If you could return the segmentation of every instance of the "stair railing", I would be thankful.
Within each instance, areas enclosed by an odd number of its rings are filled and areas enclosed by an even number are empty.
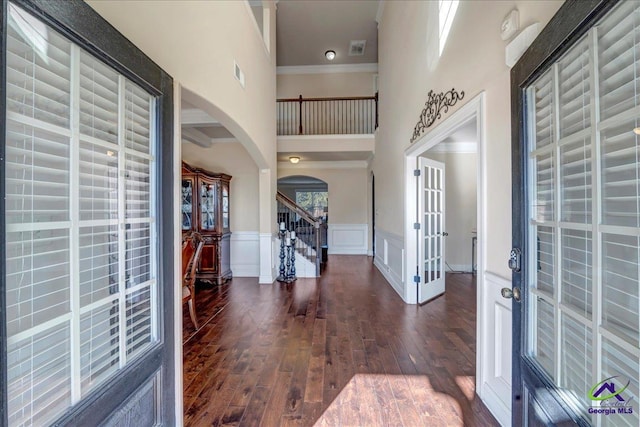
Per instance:
[[[285,222],[285,230],[296,232],[295,247],[296,252],[315,264],[316,270],[316,276],[320,276],[323,260],[323,254],[322,247],[326,245],[327,231],[327,225],[319,218],[314,217],[307,211],[284,194],[278,191],[276,196],[277,206],[277,220],[278,224]]]

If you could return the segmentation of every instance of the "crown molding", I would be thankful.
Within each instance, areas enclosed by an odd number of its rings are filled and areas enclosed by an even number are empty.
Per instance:
[[[379,0],[378,3],[378,7],[375,19],[377,23],[379,28],[382,23],[383,16],[385,5],[385,0]]]
[[[378,63],[366,63],[364,64],[338,64],[316,65],[286,66],[278,66],[276,69],[278,75],[305,74],[320,74],[343,73],[365,72],[378,73]]]
[[[278,169],[353,169],[362,168],[366,169],[368,166],[368,162],[364,160],[362,161],[301,161],[297,164],[293,164],[287,161],[282,161],[277,164]]]

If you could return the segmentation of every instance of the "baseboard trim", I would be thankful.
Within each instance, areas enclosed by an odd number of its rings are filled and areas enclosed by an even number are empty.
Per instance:
[[[403,300],[404,302],[403,292],[403,288],[402,284],[395,279],[391,273],[391,269],[387,266],[383,264],[379,258],[374,258],[374,265],[380,272],[387,281]]]

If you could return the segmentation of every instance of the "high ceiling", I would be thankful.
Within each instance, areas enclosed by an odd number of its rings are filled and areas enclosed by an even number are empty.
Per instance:
[[[378,0],[280,0],[277,5],[276,20],[277,66],[377,63],[377,29],[376,16],[378,9]],[[348,56],[351,40],[366,40],[364,56]],[[323,54],[328,50],[334,50],[337,57],[332,61],[328,61]]]
[[[287,66],[377,63],[377,27],[376,16],[379,5],[379,0],[280,0],[277,5],[276,20],[277,66]],[[233,135],[216,120],[183,99],[182,102],[183,136],[185,140],[205,146],[218,142],[228,143],[233,140]],[[284,152],[278,153],[278,161],[288,161],[289,156],[298,156],[303,161],[326,161],[330,162],[365,161],[371,156],[371,152],[308,152],[302,153]],[[363,56],[349,56],[350,41],[366,41]],[[334,50],[337,57],[332,61],[328,61],[323,54],[328,50]]]

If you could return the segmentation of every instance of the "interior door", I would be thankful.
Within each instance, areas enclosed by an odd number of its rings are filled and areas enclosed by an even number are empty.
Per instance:
[[[503,289],[503,296],[513,299],[513,425],[564,425],[637,426],[640,422],[637,405],[640,373],[639,269],[640,237],[640,191],[639,90],[640,48],[637,35],[640,30],[640,2],[566,2],[512,71],[513,191],[513,249],[509,263],[513,271],[513,289]]]
[[[419,170],[420,170],[418,191],[419,227],[419,251],[418,275],[419,279],[418,288],[418,303],[420,304],[430,300],[445,292],[444,256],[445,236],[445,165],[435,160],[419,157]]]
[[[0,5],[0,30],[3,44],[0,50],[0,228],[0,388],[0,425],[171,425],[175,421],[173,325],[173,228],[179,226],[173,221],[172,128],[172,79],[82,1],[15,0]]]

